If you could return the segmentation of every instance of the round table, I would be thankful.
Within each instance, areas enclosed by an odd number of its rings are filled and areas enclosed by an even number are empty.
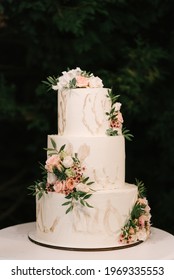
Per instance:
[[[57,249],[53,249],[37,245],[32,242],[28,239],[28,233],[35,230],[35,222],[28,223],[21,224],[5,228],[0,231],[0,259],[6,260],[10,259],[17,260],[73,260],[79,259],[84,260],[162,260],[160,259],[169,260],[174,259],[174,236],[162,230],[152,227],[152,232],[150,238],[146,241],[136,246],[124,249],[109,251],[96,251],[92,252],[74,251],[61,250]]]

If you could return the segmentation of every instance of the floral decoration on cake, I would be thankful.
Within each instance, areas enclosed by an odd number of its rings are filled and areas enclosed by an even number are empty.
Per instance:
[[[78,67],[74,68],[76,69],[67,70],[62,72],[62,75],[56,78],[55,76],[49,76],[46,81],[42,82],[47,86],[48,90],[62,91],[66,89],[87,88],[103,88],[103,85],[104,86],[102,81],[98,76],[94,76],[93,73],[87,72],[83,70],[82,70]],[[108,93],[107,97],[110,99],[111,107],[110,111],[105,113],[107,114],[108,120],[108,127],[110,127],[106,130],[106,134],[109,136],[124,135],[124,136],[127,140],[131,140],[133,136],[130,132],[129,130],[124,127],[123,126],[123,122],[124,122],[122,114],[120,110],[122,104],[118,101],[119,95],[114,95],[112,90],[108,89]]]
[[[75,69],[64,71],[62,72],[62,76],[57,77],[51,76],[47,77],[47,81],[43,81],[43,83],[47,85],[48,89],[51,89],[61,91],[65,89],[85,88],[102,88],[103,86],[102,80],[97,76],[94,76],[93,73],[87,72],[82,70],[78,67]]]
[[[45,165],[40,164],[43,171],[43,180],[41,181],[35,182],[35,184],[29,187],[28,187],[32,192],[33,195],[38,195],[39,200],[42,197],[43,193],[54,192],[66,195],[65,196],[66,202],[61,205],[68,206],[66,213],[72,210],[76,203],[79,202],[82,206],[93,207],[86,201],[92,194],[92,189],[89,187],[94,183],[89,181],[89,177],[84,176],[85,166],[83,166],[78,158],[78,154],[76,152],[73,156],[70,151],[66,150],[66,145],[63,145],[58,151],[56,145],[56,144],[51,137],[51,141],[53,148],[46,149],[49,153],[48,158],[45,163]]]
[[[131,140],[133,136],[130,132],[129,130],[124,127],[123,126],[123,122],[124,122],[122,114],[120,111],[122,103],[118,102],[119,95],[114,95],[112,90],[108,89],[108,93],[107,97],[110,99],[111,103],[111,108],[109,112],[105,112],[108,117],[109,124],[109,128],[106,130],[106,134],[110,136],[113,136],[122,134],[127,140]]]
[[[151,227],[150,218],[151,220],[150,208],[147,200],[145,196],[145,187],[143,182],[141,181],[136,180],[136,184],[138,188],[138,197],[136,202],[134,206],[131,211],[129,219],[122,229],[122,232],[120,236],[120,243],[124,244],[128,244],[133,243],[139,241],[143,241],[147,239],[149,237],[150,233],[150,225]]]

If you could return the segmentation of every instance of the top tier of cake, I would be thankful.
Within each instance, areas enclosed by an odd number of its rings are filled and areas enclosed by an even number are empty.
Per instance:
[[[58,135],[62,135],[90,136],[102,136],[106,135],[106,131],[109,125],[108,120],[106,113],[110,111],[111,107],[111,102],[108,97],[108,89],[104,88],[80,88],[76,89],[67,89],[62,91],[58,93]]]
[[[55,79],[50,78],[52,82],[52,88],[58,91],[58,134],[61,136],[106,136],[106,132],[114,127],[116,134],[121,134],[122,122],[122,117],[120,112],[120,108],[121,104],[114,99],[111,93],[110,89],[104,88],[102,80],[98,77],[84,71],[77,67],[78,68],[67,71],[62,72],[63,75]]]

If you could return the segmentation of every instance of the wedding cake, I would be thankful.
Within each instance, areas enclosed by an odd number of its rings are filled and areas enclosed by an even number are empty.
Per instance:
[[[57,78],[49,77],[45,83],[58,92],[58,135],[48,135],[47,158],[45,164],[41,166],[44,174],[42,180],[29,187],[36,196],[36,233],[29,235],[30,240],[38,244],[58,248],[81,250],[88,250],[113,249],[136,244],[147,239],[150,233],[150,208],[144,193],[144,184],[136,179],[136,184],[125,183],[125,138],[130,139],[132,135],[123,127],[123,118],[121,112],[121,104],[118,100],[119,95],[113,95],[112,90],[104,87],[101,79],[78,68],[62,72],[62,76]]]

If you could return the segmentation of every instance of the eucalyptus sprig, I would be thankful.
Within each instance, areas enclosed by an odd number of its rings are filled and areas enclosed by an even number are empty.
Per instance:
[[[112,89],[108,89],[108,93],[107,97],[111,100],[111,107],[113,107],[113,106],[117,101],[120,96],[121,95],[115,95],[113,94],[113,90]]]
[[[47,193],[46,182],[45,180],[41,181],[35,181],[34,185],[29,186],[28,188],[31,192],[30,195],[37,196],[38,196],[38,200],[39,199],[44,195],[42,194]]]
[[[80,202],[82,206],[86,206],[90,208],[92,208],[94,207],[90,205],[86,200],[90,198],[92,194],[93,193],[89,193],[81,191],[75,191],[70,193],[64,197],[70,201],[68,201],[62,204],[62,206],[69,206],[67,210],[66,209],[66,214],[73,210],[74,207],[77,201],[79,201]]]
[[[136,177],[135,181],[138,188],[138,197],[141,198],[142,198],[146,196],[146,188],[143,182],[144,181],[139,181]]]
[[[130,132],[130,130],[129,130],[124,127],[122,129],[122,133],[126,140],[131,141],[132,141],[133,136],[134,137]]]
[[[57,84],[57,78],[54,76],[49,76],[45,79],[47,79],[45,82],[45,80],[41,82],[46,85],[47,89],[47,91],[48,91],[52,90],[52,86]]]

